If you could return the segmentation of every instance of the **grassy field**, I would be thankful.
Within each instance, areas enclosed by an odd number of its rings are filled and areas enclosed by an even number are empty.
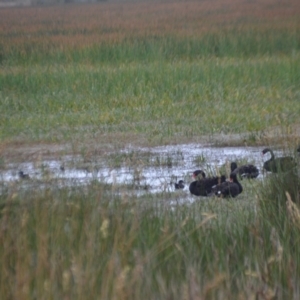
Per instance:
[[[109,2],[96,4],[0,9],[0,170],[7,162],[39,155],[39,144],[63,154],[81,152],[105,157],[107,149],[113,149],[117,160],[119,150],[128,144],[147,146],[201,141],[205,135],[211,137],[239,135],[238,144],[259,145],[275,142],[292,150],[299,141],[300,85],[300,0],[280,0],[247,1],[233,0],[195,1],[173,1]],[[0,208],[0,294],[3,299],[266,299],[298,299],[300,295],[300,223],[298,174],[268,176],[264,181],[243,182],[244,193],[236,199],[224,200],[212,198],[208,200],[199,198],[193,203],[181,204],[187,195],[175,193],[147,194],[140,197],[116,192],[119,187],[95,182],[85,187],[62,188],[54,184],[50,187],[26,189],[23,182],[1,183]]]
[[[300,62],[299,21],[300,6],[296,0],[283,6],[280,1],[245,2],[229,1],[199,2],[188,1],[182,2],[103,3],[95,5],[79,5],[4,9],[0,11],[0,43],[1,59],[0,80],[1,142],[69,142],[98,140],[120,134],[126,136],[134,135],[151,143],[179,142],[183,139],[195,140],[199,137],[219,133],[256,133],[278,126],[291,126],[297,124],[300,110],[299,99]]]

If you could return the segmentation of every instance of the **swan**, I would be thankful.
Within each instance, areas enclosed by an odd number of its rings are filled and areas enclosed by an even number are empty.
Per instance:
[[[178,183],[175,183],[175,189],[184,189],[185,185],[184,187],[184,181],[183,180],[179,180]]]
[[[259,171],[257,167],[251,164],[242,165],[238,167],[236,162],[232,162],[231,165],[231,172],[233,172],[240,175],[241,179],[246,178],[251,179],[249,178],[254,178],[258,177],[259,173]]]
[[[197,180],[192,182],[189,187],[190,193],[196,196],[209,196],[212,192],[212,188],[217,185],[221,183],[226,181],[226,179],[224,175],[220,176],[210,177],[203,177]]]
[[[270,152],[271,156],[271,158],[264,162],[263,167],[266,171],[272,172],[276,173],[280,171],[287,171],[291,169],[295,166],[295,162],[292,156],[287,156],[275,158],[275,156],[271,148],[264,148],[262,152],[263,155],[269,152]]]
[[[219,186],[218,184],[214,190],[214,192],[216,196],[225,198],[226,197],[231,197],[233,198],[237,196],[241,193],[242,193],[243,189],[242,185],[239,182],[237,178],[237,174],[233,172],[230,175],[230,180],[222,183]]]

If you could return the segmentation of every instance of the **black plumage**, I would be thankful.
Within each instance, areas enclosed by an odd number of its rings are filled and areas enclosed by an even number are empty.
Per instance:
[[[216,185],[221,184],[219,183],[225,182],[226,179],[224,175],[220,176],[212,177],[204,177],[200,178],[197,180],[192,182],[189,187],[190,193],[196,196],[209,196],[212,192],[212,188]]]
[[[29,174],[25,174],[21,169],[18,174],[19,174],[19,178],[22,179],[29,179],[30,178]]]
[[[227,181],[220,184],[215,187],[213,191],[214,192],[216,196],[225,198],[227,197],[231,197],[233,198],[237,196],[241,193],[242,193],[243,189],[242,185],[239,182],[237,178],[237,174],[235,173],[231,173],[230,176],[230,181]]]
[[[263,165],[263,169],[264,169],[267,171],[275,173],[282,171],[283,172],[291,170],[294,166],[295,168],[295,162],[293,158],[294,157],[289,156],[279,157],[275,158],[275,156],[273,152],[270,148],[264,148],[262,152],[263,155],[269,152],[270,152],[271,156],[271,157],[269,160],[265,161]]]
[[[232,162],[231,165],[231,172],[235,173],[241,177],[241,179],[246,178],[251,179],[249,178],[254,178],[258,177],[259,173],[259,171],[257,167],[252,164],[250,164],[242,165],[238,167],[236,162]]]
[[[184,186],[184,181],[183,180],[179,180],[178,183],[175,183],[175,189],[184,189],[185,185]]]

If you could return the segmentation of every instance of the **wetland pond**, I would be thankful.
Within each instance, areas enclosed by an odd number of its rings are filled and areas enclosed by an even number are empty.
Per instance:
[[[16,182],[28,188],[35,186],[43,187],[50,184],[60,187],[67,186],[86,185],[94,181],[118,186],[122,186],[136,194],[149,193],[169,192],[174,191],[174,183],[181,179],[185,181],[185,186],[184,191],[189,192],[188,186],[192,179],[192,172],[197,169],[202,169],[209,175],[215,175],[226,172],[228,176],[230,162],[235,161],[238,163],[253,163],[259,168],[260,172],[259,178],[263,178],[262,171],[263,161],[270,157],[262,157],[261,151],[265,147],[213,147],[196,144],[184,144],[182,145],[172,145],[147,148],[128,146],[123,150],[112,152],[100,157],[96,155],[91,158],[87,159],[79,155],[68,155],[59,157],[59,159],[53,159],[29,161],[18,163],[9,163],[3,166],[1,172],[1,181],[2,189]],[[23,181],[19,174],[20,169],[31,178]],[[281,153],[274,150],[275,155]]]

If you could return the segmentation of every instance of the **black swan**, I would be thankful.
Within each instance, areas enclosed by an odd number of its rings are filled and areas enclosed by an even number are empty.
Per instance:
[[[224,182],[219,185],[216,186],[213,191],[218,197],[224,197],[222,198],[230,197],[234,198],[235,197],[241,193],[242,193],[243,189],[242,185],[239,182],[237,178],[237,174],[235,173],[231,173],[230,176],[230,181],[228,181]]]
[[[184,189],[184,181],[183,180],[179,180],[178,183],[175,183],[175,189]]]
[[[273,152],[270,148],[264,148],[262,152],[263,155],[269,152],[270,152],[271,156],[271,157],[269,160],[265,161],[263,165],[263,169],[264,169],[267,171],[276,173],[280,171],[287,171],[292,169],[295,165],[295,163],[293,157],[289,156],[275,158],[275,156]]]
[[[19,178],[22,179],[29,179],[30,178],[29,174],[25,174],[21,169],[18,174],[19,174]]]
[[[233,172],[237,174],[242,178],[240,179],[246,178],[251,179],[249,178],[254,178],[258,177],[259,173],[259,171],[257,167],[251,164],[243,165],[238,167],[236,162],[232,162],[231,165],[231,172]]]
[[[205,172],[201,170],[197,169],[199,170],[194,171],[192,175],[192,176],[194,179],[198,179],[205,178],[206,176]]]
[[[226,181],[226,179],[224,175],[221,176],[211,177],[205,178],[207,177],[203,177],[197,180],[192,182],[189,187],[190,193],[196,196],[209,196],[212,192],[212,187]]]

